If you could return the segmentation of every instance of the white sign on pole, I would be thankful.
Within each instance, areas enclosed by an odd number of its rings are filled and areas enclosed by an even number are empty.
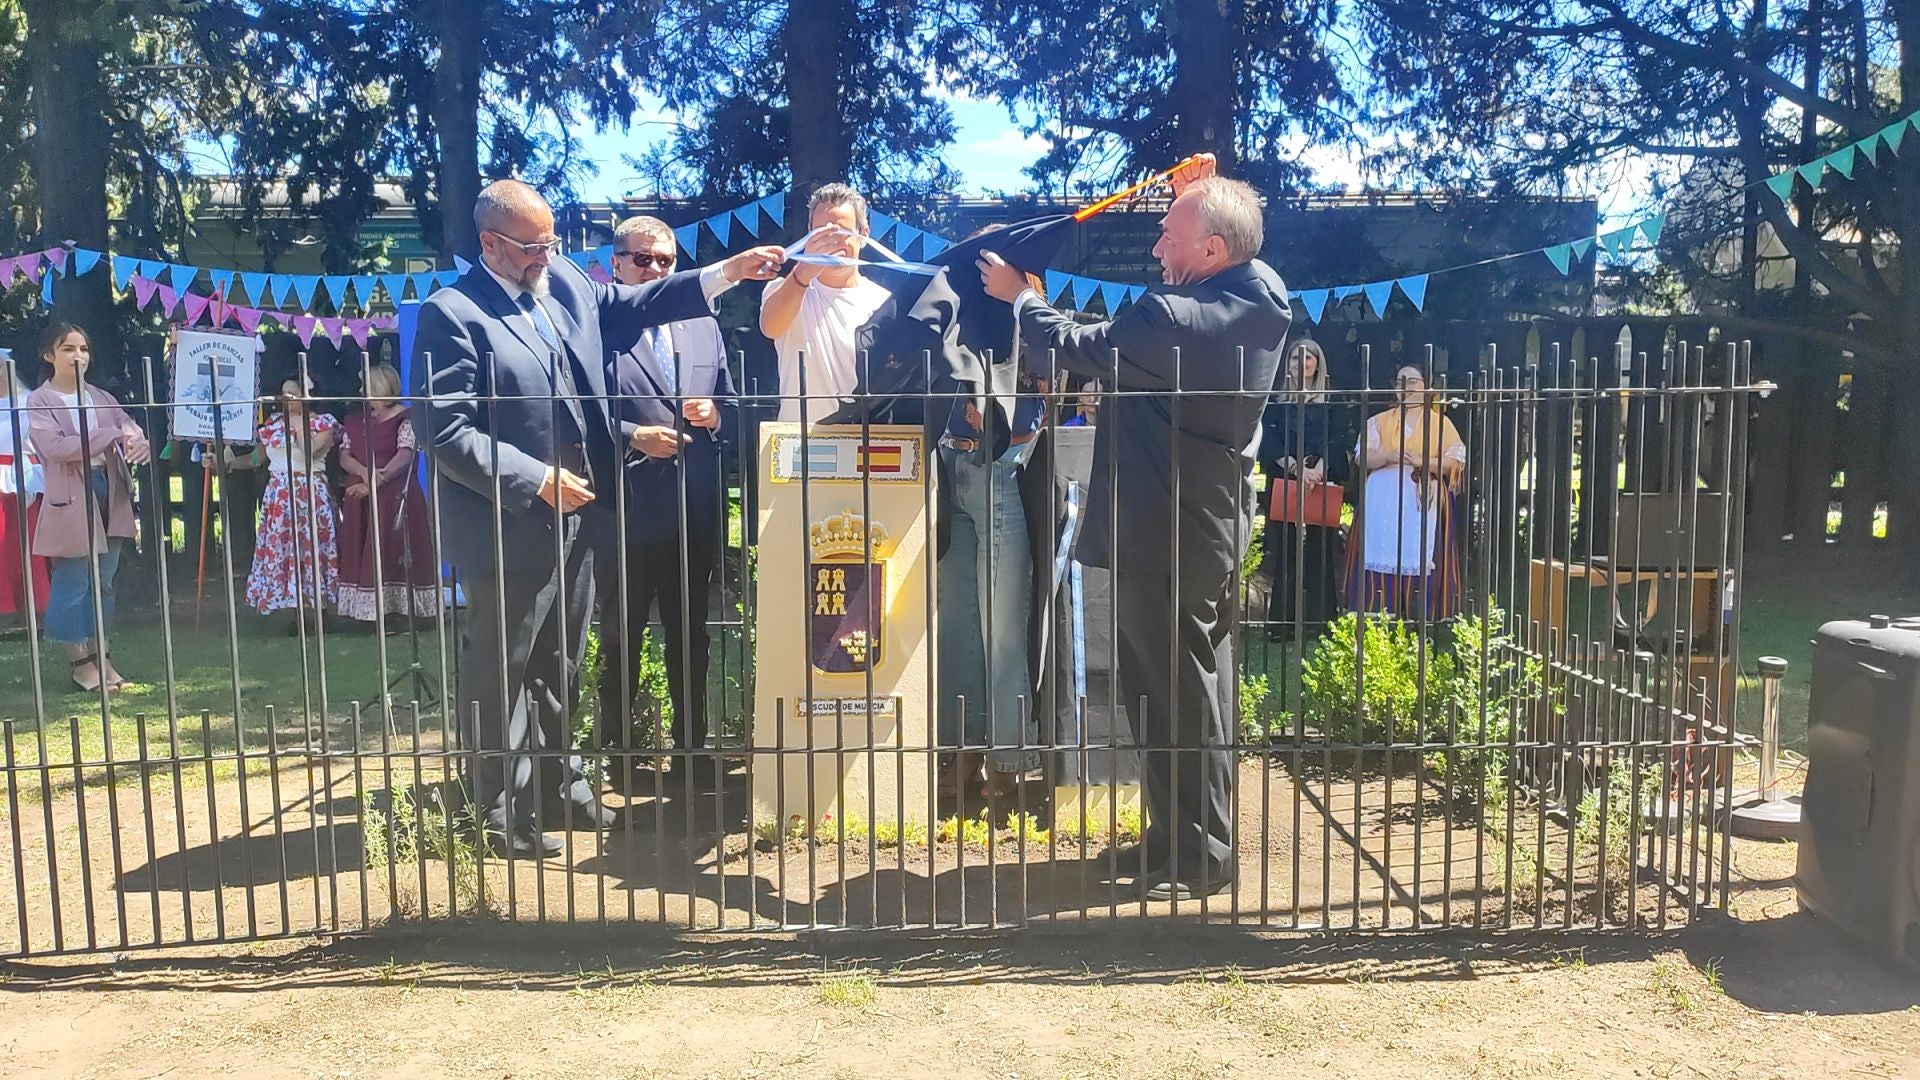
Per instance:
[[[255,441],[254,417],[259,383],[259,359],[263,346],[257,335],[182,330],[178,334],[172,373],[172,411],[171,434],[176,439],[211,443],[218,437],[227,443],[249,445]]]

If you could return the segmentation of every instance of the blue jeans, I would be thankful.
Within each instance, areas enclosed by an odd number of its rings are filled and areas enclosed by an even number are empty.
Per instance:
[[[938,561],[938,646],[936,684],[941,740],[946,745],[1033,746],[1036,740],[1030,691],[1028,637],[1033,569],[1025,516],[1018,488],[1019,473],[1028,444],[1011,447],[999,461],[986,461],[986,451],[966,452],[943,446],[938,449],[952,485],[953,516],[948,550]],[[1023,772],[1038,764],[1038,750],[997,749],[987,752],[987,767],[998,772]],[[958,715],[958,697],[965,695],[964,717]]]
[[[63,644],[82,645],[98,636],[95,617],[89,556],[52,559],[48,602],[43,624],[47,637]],[[125,539],[109,538],[99,553],[100,610],[109,628],[112,622],[115,608],[114,578]]]

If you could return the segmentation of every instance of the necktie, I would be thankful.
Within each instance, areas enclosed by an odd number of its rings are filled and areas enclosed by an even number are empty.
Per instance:
[[[645,330],[645,337],[665,381],[665,389],[668,394],[678,394],[676,363],[665,327],[656,326]]]
[[[559,348],[559,335],[551,319],[542,306],[538,304],[531,293],[521,292],[517,302],[520,309],[528,315],[541,339],[550,347]]]

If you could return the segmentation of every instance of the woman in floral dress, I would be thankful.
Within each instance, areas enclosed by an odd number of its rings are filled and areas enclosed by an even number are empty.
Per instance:
[[[282,411],[259,430],[259,445],[269,469],[246,600],[261,613],[291,609],[322,610],[321,604],[334,602],[337,590],[336,516],[323,466],[335,443],[337,420],[330,414],[309,412],[300,382],[291,379],[282,384]],[[289,630],[297,634],[300,624],[297,618]]]

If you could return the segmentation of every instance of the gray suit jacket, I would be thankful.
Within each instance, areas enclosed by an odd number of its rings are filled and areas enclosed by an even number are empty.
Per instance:
[[[1222,572],[1231,573],[1243,552],[1256,502],[1249,478],[1263,409],[1275,381],[1291,316],[1284,283],[1270,267],[1256,259],[1189,286],[1155,286],[1111,321],[1080,325],[1043,303],[1029,302],[1021,312],[1022,344],[1028,369],[1044,377],[1052,366],[1100,379],[1120,394],[1103,403],[1097,420],[1095,453],[1086,528],[1075,555],[1084,563],[1131,573],[1171,574],[1177,565],[1183,579],[1214,585]],[[1116,506],[1120,543],[1110,534]]]
[[[496,485],[504,565],[512,567],[533,556],[550,565],[554,552],[552,508],[537,497],[549,467],[557,462],[553,354],[495,280],[478,265],[452,286],[436,291],[423,305],[414,349],[420,358],[410,392],[423,400],[412,412],[417,435],[441,481],[437,486],[445,555],[465,573],[492,574]],[[600,498],[588,511],[607,515],[621,460],[607,399],[605,341],[632,342],[648,326],[712,314],[694,269],[639,287],[596,283],[569,260],[555,259],[550,267],[551,295],[543,302],[559,333],[580,400],[587,456]]]

